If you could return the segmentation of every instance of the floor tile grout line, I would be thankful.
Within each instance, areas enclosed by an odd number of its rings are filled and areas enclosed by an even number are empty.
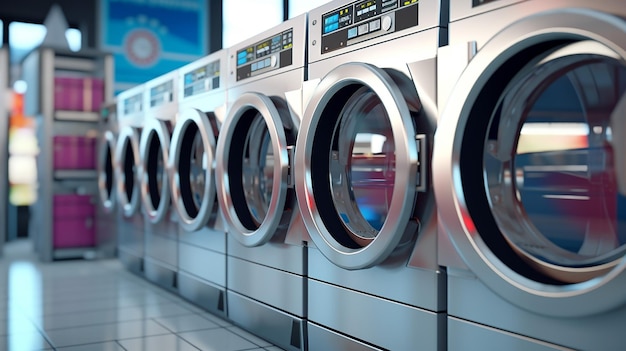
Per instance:
[[[148,317],[146,318],[138,318],[127,320],[118,321],[106,322],[101,322],[90,324],[83,324],[75,326],[71,326],[56,328],[47,329],[47,331],[57,331],[69,329],[73,329],[81,327],[92,327],[105,325],[110,324],[118,324],[130,322],[134,322],[151,319],[153,317]]]
[[[264,350],[272,344],[267,342],[267,346],[260,346],[265,344],[266,340],[258,337],[263,343],[253,342],[252,336],[257,337],[251,333],[247,336],[239,334],[237,330],[247,331],[232,323],[227,319],[212,313],[192,303],[181,298],[181,296],[173,292],[161,289],[156,285],[142,277],[125,270],[117,264],[107,261],[102,263],[97,261],[92,267],[99,277],[103,278],[102,286],[123,286],[132,291],[132,295],[136,294],[138,298],[147,291],[151,291],[150,296],[156,299],[163,299],[163,301],[157,302],[147,299],[136,305],[132,300],[129,306],[119,308],[120,310],[162,305],[172,305],[180,307],[179,313],[162,316],[158,315],[138,317],[123,321],[101,322],[81,326],[94,326],[110,324],[118,324],[127,322],[150,321],[156,326],[161,327],[160,332],[157,327],[157,334],[138,336],[133,337],[108,341],[93,342],[91,343],[113,342],[122,349],[126,350],[119,340],[154,337],[164,335],[175,335],[191,345],[195,349],[199,348],[180,335],[182,333],[207,331],[212,330],[227,329],[229,334],[251,343],[250,347],[241,349],[241,351],[248,350]],[[174,332],[173,327],[167,327],[165,319],[170,319],[195,315],[212,323],[211,327]],[[57,346],[53,345],[48,332],[76,328],[75,326],[51,329],[46,329],[45,323],[37,324],[33,323],[33,319],[38,320],[39,316],[35,317],[28,316],[26,317],[37,332],[42,335],[48,344],[53,350],[57,350]],[[53,320],[56,315],[60,317],[92,313],[97,313],[105,308],[100,308],[95,310],[81,310],[64,313],[58,313],[42,315],[42,318],[49,317]],[[63,289],[55,290],[46,294],[46,304],[54,304],[57,297],[63,296]],[[48,277],[44,271],[43,275],[46,281],[54,281],[61,272],[46,268],[47,273],[52,272]],[[112,290],[110,295],[103,293],[106,300],[114,300],[116,292]],[[67,284],[73,284],[70,278]],[[56,287],[52,283],[47,286]],[[94,293],[98,289],[90,289]],[[80,303],[90,301],[85,299]],[[161,323],[158,319],[164,320]]]
[[[117,339],[113,342],[116,344],[123,350],[125,351],[129,351],[119,342],[121,340]]]
[[[205,351],[181,335],[177,334],[176,333],[177,337],[178,337],[186,342],[190,345],[198,350],[203,351]]]
[[[264,346],[259,345],[255,342],[251,340],[250,340],[244,336],[238,334],[231,330],[229,329],[232,327],[223,327],[231,333],[238,336],[251,343],[255,345],[259,348],[264,348]],[[246,331],[248,333],[258,338],[267,342],[269,342],[255,335],[250,332]],[[232,325],[235,327],[239,329],[241,329],[241,328],[235,325]]]
[[[197,316],[215,324],[216,324],[216,327],[204,328],[189,330],[179,331],[175,331],[169,328],[155,318],[159,318],[181,317],[183,316],[171,316],[155,317],[151,317],[152,320],[156,323],[171,331],[172,333],[177,335],[180,333],[192,332],[206,330],[211,330],[215,329],[224,328],[223,327],[205,318],[201,315],[199,313],[195,313],[193,314]]]
[[[127,307],[140,306],[160,304],[167,303],[178,302],[173,300],[167,299],[164,298],[164,301],[156,302],[148,301],[144,301],[139,304],[135,305],[132,304],[127,306],[118,306],[122,308]],[[95,301],[91,300],[84,299],[86,300],[70,301],[71,300],[64,301],[60,301],[62,302],[52,300],[50,301],[42,301],[42,303],[47,304],[55,304],[53,303],[62,304],[71,304],[72,302],[76,304],[81,304]],[[96,301],[112,301],[119,300],[121,296],[112,296],[109,298],[99,299]],[[134,297],[139,297],[138,295]]]
[[[37,316],[43,318],[48,317],[61,316],[69,316],[75,314],[86,313],[95,312],[93,313],[101,312],[107,310],[111,310],[111,308],[97,308],[99,309],[90,310],[78,311],[62,313],[48,314]],[[168,302],[164,304],[145,305],[141,306],[132,306],[122,307],[121,309],[141,308],[147,306],[170,305],[175,305],[179,306],[175,300],[171,302]],[[180,307],[186,310],[187,314],[197,313],[190,310],[180,305]],[[185,315],[183,312],[179,315]],[[33,316],[28,316],[31,317]],[[147,317],[150,318],[152,317]]]
[[[119,341],[124,340],[140,339],[143,338],[168,335],[174,335],[171,333],[157,333],[159,334],[148,335],[136,336],[125,338],[120,338],[116,335],[115,339],[90,342],[83,342],[83,343],[60,346],[57,348],[62,348],[73,347],[89,345],[94,345],[112,342],[116,342],[119,343]],[[122,348],[126,350],[123,346]]]

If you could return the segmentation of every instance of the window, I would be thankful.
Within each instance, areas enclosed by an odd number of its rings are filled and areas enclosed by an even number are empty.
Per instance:
[[[38,24],[19,22],[13,22],[9,24],[9,45],[11,48],[11,62],[18,62],[29,52],[40,45],[44,40],[47,31],[44,25]],[[69,44],[70,49],[74,51],[80,50],[82,42],[82,34],[79,29],[70,28],[65,31],[65,36]]]
[[[282,22],[283,20],[283,0],[241,0],[237,1],[223,1],[223,48],[229,47],[255,35]]]
[[[78,51],[81,49],[82,45],[82,34],[80,30],[73,28],[68,28],[65,33],[65,36],[68,42],[70,50],[74,51]]]
[[[300,0],[289,0],[289,13],[287,17],[292,18],[309,11],[322,5],[329,2],[331,0],[308,0],[304,1]]]

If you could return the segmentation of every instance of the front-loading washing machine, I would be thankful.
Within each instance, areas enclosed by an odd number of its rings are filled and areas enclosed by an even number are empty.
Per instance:
[[[114,100],[104,104],[101,110],[101,117],[99,123],[99,142],[97,150],[97,171],[98,193],[99,205],[96,210],[96,229],[98,246],[98,250],[102,257],[115,257],[117,249],[118,212],[115,183],[115,156],[116,142],[119,131],[119,124],[117,116],[117,104]]]
[[[142,84],[122,92],[118,96],[117,112],[119,127],[119,131],[114,158],[115,165],[116,195],[118,202],[118,256],[121,262],[132,272],[143,275],[144,255],[144,217],[141,206],[139,178],[140,159],[139,148],[139,141],[145,118],[144,93],[145,85]]]
[[[171,208],[170,186],[167,168],[171,134],[175,125],[178,108],[178,95],[179,71],[175,70],[151,80],[145,83],[144,103],[146,107],[145,122],[141,135],[139,148],[140,156],[140,184],[142,203],[144,210],[145,233],[144,274],[147,279],[169,290],[176,290],[177,286],[178,248],[178,224],[175,211]]]
[[[295,151],[295,183],[298,206],[310,237],[308,252],[307,311],[308,346],[310,350],[346,349],[445,350],[446,274],[437,265],[437,235],[436,212],[430,172],[432,144],[437,118],[436,93],[436,52],[446,39],[447,2],[443,1],[353,1],[343,0],[330,3],[309,12],[308,81],[304,88],[306,105]]]
[[[306,15],[300,15],[234,46],[229,49],[230,68],[228,92],[228,113],[218,138],[216,177],[219,204],[226,225],[228,252],[227,295],[229,320],[285,349],[304,350],[306,309],[305,302],[306,248],[303,242],[303,226],[298,213],[293,186],[293,148],[302,113],[302,84],[306,76]]]
[[[619,350],[626,344],[623,326],[626,316],[626,295],[622,292],[626,282],[626,210],[623,137],[626,105],[626,8],[621,1],[466,1],[451,1],[450,46],[439,51],[440,106],[442,110],[435,138],[433,161],[434,184],[440,219],[440,262],[448,268],[448,345],[450,350],[543,350],[552,349]]]
[[[179,111],[172,137],[169,155],[168,168],[170,175],[171,200],[177,214],[179,227],[178,248],[178,291],[181,296],[217,315],[226,317],[226,237],[218,210],[215,185],[215,150],[220,126],[224,118],[227,92],[226,88],[227,50],[220,50],[179,69],[178,97]]]

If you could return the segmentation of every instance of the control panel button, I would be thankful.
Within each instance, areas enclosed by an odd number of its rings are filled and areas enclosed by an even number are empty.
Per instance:
[[[381,26],[381,20],[379,19],[377,19],[370,22],[369,23],[369,31],[372,32],[379,30],[380,30]]]
[[[368,33],[369,29],[369,25],[367,23],[358,26],[358,35],[363,35]]]
[[[348,37],[348,39],[351,39],[357,36],[358,34],[358,28],[356,27],[351,27],[353,28],[349,28],[347,33]]]
[[[272,67],[276,67],[277,66],[278,60],[276,56],[275,55],[271,56],[271,58],[270,63]]]
[[[384,31],[387,31],[391,29],[392,25],[392,18],[389,16],[383,16],[382,19],[382,27]]]

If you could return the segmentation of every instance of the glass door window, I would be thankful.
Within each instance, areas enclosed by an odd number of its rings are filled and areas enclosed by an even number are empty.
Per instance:
[[[614,118],[615,108],[626,93],[626,67],[615,59],[592,54],[558,54],[567,51],[567,47],[556,51],[553,58],[513,78],[495,106],[484,142],[485,150],[483,159],[486,193],[495,221],[506,241],[520,257],[534,265],[541,265],[573,268],[600,267],[621,258],[626,251],[626,197],[618,191],[619,178],[616,173],[615,158],[624,157],[623,150],[614,149],[613,141],[615,137]],[[562,282],[576,282],[588,279],[588,274],[570,275],[566,273],[560,274],[558,269],[540,269]]]

